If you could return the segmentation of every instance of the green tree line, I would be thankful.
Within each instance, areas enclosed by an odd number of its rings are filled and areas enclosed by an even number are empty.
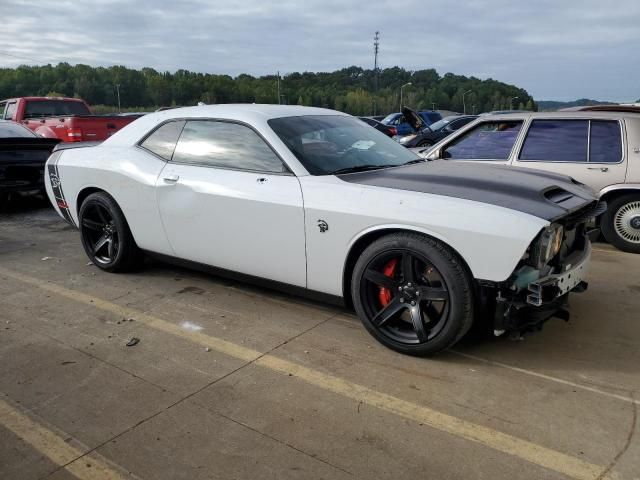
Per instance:
[[[374,70],[354,66],[331,72],[318,72],[290,73],[280,77],[280,99],[278,99],[278,79],[276,75],[254,76],[243,74],[233,77],[228,75],[208,74],[179,70],[175,72],[159,72],[151,68],[132,69],[121,66],[96,67],[80,64],[59,63],[58,65],[28,66],[0,69],[0,99],[21,96],[55,94],[82,98],[91,105],[118,106],[118,89],[123,109],[139,108],[149,110],[161,106],[194,105],[198,102],[208,103],[285,103],[330,108],[358,115],[384,114],[398,111],[400,102],[400,87],[408,83],[403,89],[403,104],[419,110],[431,108],[463,112],[463,93],[468,113],[515,108],[533,110],[538,109],[532,97],[523,89],[491,79],[486,80],[447,73],[441,77],[434,69],[411,71],[396,67],[379,70],[377,76]]]

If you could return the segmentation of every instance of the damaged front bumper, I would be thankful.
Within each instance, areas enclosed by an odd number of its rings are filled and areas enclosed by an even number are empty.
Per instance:
[[[591,242],[587,239],[595,237],[595,233],[585,236],[583,248],[575,251],[562,260],[562,264],[555,272],[535,279],[523,281],[522,276],[492,289],[487,294],[494,297],[489,299],[485,291],[485,298],[493,307],[493,334],[499,336],[507,332],[521,332],[540,328],[544,321],[554,316],[569,321],[569,313],[567,309],[567,299],[570,292],[584,292],[588,286],[584,279],[587,273],[592,251]]]
[[[575,252],[565,259],[562,272],[546,276],[528,284],[527,289],[529,293],[526,297],[526,303],[535,307],[540,307],[575,289],[582,291],[586,290],[586,282],[583,280],[586,275],[591,255],[592,250],[590,242],[587,242],[584,250]]]

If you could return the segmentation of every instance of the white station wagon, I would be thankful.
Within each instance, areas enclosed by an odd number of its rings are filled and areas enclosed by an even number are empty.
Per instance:
[[[444,159],[541,169],[567,175],[592,188],[597,192],[599,198],[608,204],[608,211],[600,217],[600,226],[607,241],[623,251],[640,253],[640,113],[620,112],[586,111],[582,112],[558,112],[520,113],[482,116],[422,153],[427,159]]]
[[[591,250],[587,223],[603,210],[592,191],[564,176],[550,173],[460,163],[428,162],[358,119],[342,113],[318,108],[269,105],[218,105],[168,110],[141,117],[98,146],[79,148],[74,144],[63,146],[47,160],[47,193],[60,216],[79,228],[83,247],[95,265],[109,272],[134,268],[144,253],[291,290],[352,304],[368,331],[384,345],[409,355],[433,354],[454,344],[468,331],[474,320],[488,320],[496,334],[536,325],[553,315],[561,315],[569,292],[585,290],[584,278]]]

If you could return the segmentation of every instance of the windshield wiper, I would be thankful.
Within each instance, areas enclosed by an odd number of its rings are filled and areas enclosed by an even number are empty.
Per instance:
[[[410,165],[420,163],[422,163],[426,161],[426,159],[422,158],[418,158],[420,159],[415,159],[407,162],[402,165]]]
[[[349,173],[361,172],[370,170],[374,170],[393,167],[400,166],[398,165],[360,165],[356,166],[342,168],[328,173],[331,175],[335,175]]]

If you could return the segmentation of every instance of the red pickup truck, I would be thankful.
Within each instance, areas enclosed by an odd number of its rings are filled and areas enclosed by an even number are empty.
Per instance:
[[[0,101],[0,110],[1,118],[21,123],[43,137],[60,139],[64,142],[99,141],[104,140],[137,118],[136,116],[101,115],[93,115],[85,102],[80,99],[56,97],[22,97]]]

